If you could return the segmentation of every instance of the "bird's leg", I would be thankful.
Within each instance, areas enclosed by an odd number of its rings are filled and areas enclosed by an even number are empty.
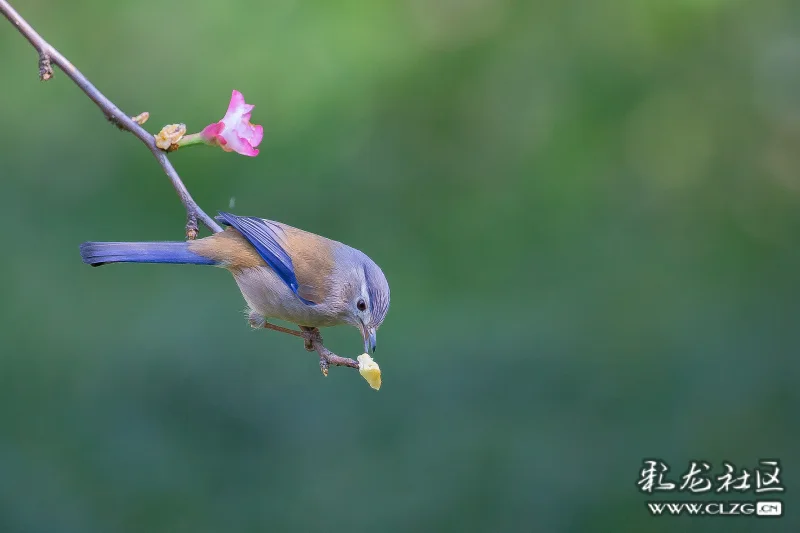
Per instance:
[[[323,344],[323,340],[320,332],[318,328],[314,327],[303,326],[299,326],[302,331],[306,350],[312,352],[317,351],[321,360],[319,361],[321,371],[324,376],[328,376],[329,361]],[[317,347],[321,347],[318,351]]]
[[[300,327],[303,333],[303,337],[305,341],[305,347],[307,351],[317,351],[320,358],[320,369],[324,376],[328,376],[328,370],[331,362],[329,356],[331,354],[324,346],[321,334],[318,328],[315,327],[301,326]]]
[[[304,339],[305,343],[305,349],[311,352],[315,351],[314,342],[318,342],[321,346],[323,342],[319,329],[315,327],[303,326],[299,326],[302,331],[301,335]]]

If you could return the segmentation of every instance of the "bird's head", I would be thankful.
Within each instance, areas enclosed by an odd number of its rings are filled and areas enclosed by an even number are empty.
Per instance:
[[[381,269],[368,257],[360,251],[353,249],[348,249],[349,260],[344,263],[348,265],[341,273],[345,279],[342,285],[341,302],[341,315],[343,320],[357,328],[361,333],[364,340],[364,348],[367,353],[374,352],[376,348],[376,331],[383,322],[388,311],[390,300],[390,290],[386,279]]]

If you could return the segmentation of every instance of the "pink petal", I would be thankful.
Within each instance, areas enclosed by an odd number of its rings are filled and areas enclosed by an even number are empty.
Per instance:
[[[259,125],[255,125],[252,129],[252,135],[250,139],[249,138],[250,143],[253,147],[257,147],[261,142],[263,138],[263,126]]]
[[[245,139],[235,134],[226,136],[227,144],[222,148],[226,151],[233,151],[243,155],[254,156],[258,154],[258,151]]]
[[[255,106],[250,104],[245,103],[243,95],[239,92],[234,90],[226,114],[222,120],[226,125],[228,127],[235,127],[235,125],[242,121],[249,121],[251,113]]]
[[[246,156],[254,157],[259,154],[259,150],[246,141],[245,140],[241,148],[238,152],[239,153]]]
[[[231,114],[235,109],[245,105],[245,101],[243,95],[238,90],[233,90],[230,102],[227,110],[226,115]]]
[[[210,140],[220,135],[224,129],[224,125],[222,121],[210,124],[204,128],[201,132],[201,136],[207,140]]]

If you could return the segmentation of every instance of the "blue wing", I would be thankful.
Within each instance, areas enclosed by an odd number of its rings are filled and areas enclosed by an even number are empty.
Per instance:
[[[298,293],[298,283],[291,258],[281,244],[283,237],[283,229],[276,224],[262,218],[237,216],[229,213],[221,212],[217,218],[223,224],[231,226],[244,236],[264,260],[299,298],[303,302],[308,305],[314,305],[314,303],[301,297]]]

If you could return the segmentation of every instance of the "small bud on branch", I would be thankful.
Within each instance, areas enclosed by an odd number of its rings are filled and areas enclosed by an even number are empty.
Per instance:
[[[157,146],[163,150],[170,150],[171,146],[177,144],[186,133],[186,124],[171,124],[163,127],[161,131],[155,136]]]
[[[139,125],[143,125],[149,118],[149,112],[144,112],[130,118]]]

